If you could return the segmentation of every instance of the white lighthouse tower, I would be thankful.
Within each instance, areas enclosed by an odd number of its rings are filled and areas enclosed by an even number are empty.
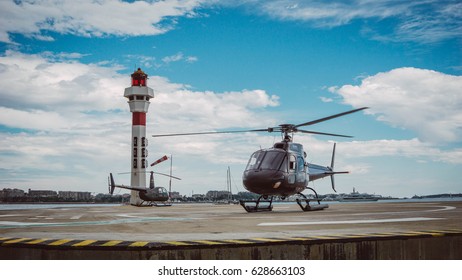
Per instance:
[[[148,142],[146,136],[146,115],[150,104],[149,100],[154,97],[153,89],[148,87],[147,86],[147,76],[140,68],[131,75],[131,87],[125,88],[124,97],[128,98],[128,102],[132,116],[131,161],[131,186],[146,187],[146,167],[148,166],[147,157],[148,153],[147,150]],[[141,205],[142,201],[139,196],[139,192],[131,190],[130,204],[138,206]]]

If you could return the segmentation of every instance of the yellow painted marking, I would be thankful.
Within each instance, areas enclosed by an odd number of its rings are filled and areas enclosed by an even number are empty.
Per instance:
[[[195,242],[208,245],[220,245],[225,244],[221,242],[213,241],[202,240],[200,241],[193,241]]]
[[[242,240],[224,240],[222,241],[227,242],[239,244],[253,244],[253,243],[248,241]]]
[[[428,233],[435,237],[441,237],[447,235],[444,233]]]
[[[394,235],[399,236],[417,236],[421,235],[421,233],[411,232],[405,232],[401,233],[397,233]]]
[[[4,240],[11,239],[10,237],[0,237],[0,240]]]
[[[175,241],[168,241],[170,242],[165,242],[165,243],[177,246],[191,245],[193,244],[183,242]]]
[[[338,237],[330,236],[312,236],[313,239],[329,239],[327,240],[332,239],[338,239]]]
[[[150,242],[145,242],[137,241],[139,242],[134,242],[129,245],[129,247],[142,247],[149,243]]]
[[[300,237],[294,237],[292,238],[287,238],[285,239],[292,240],[305,241],[312,240],[312,238],[307,238],[309,237],[304,238]]]
[[[109,241],[105,243],[100,246],[114,246],[118,244],[124,242],[122,241]]]
[[[56,246],[62,245],[71,241],[73,240],[71,239],[60,239],[62,240],[58,240],[47,245]]]
[[[407,233],[417,235],[424,235],[431,234],[430,232],[420,231],[412,231],[408,232],[405,233]]]
[[[376,236],[375,235],[377,234],[350,234],[352,235],[347,235],[349,236],[364,237]],[[390,234],[385,234],[388,235]]]
[[[448,234],[451,233],[462,233],[461,231],[457,230],[431,230],[431,232],[444,233]]]
[[[366,236],[368,235],[336,235],[335,236],[339,238],[337,239],[352,238],[361,238]]]
[[[381,237],[394,236],[401,235],[401,233],[375,233],[371,234],[367,234],[364,236],[375,237]]]
[[[250,240],[262,241],[267,242],[280,242],[280,240],[271,239],[263,238],[251,238]]]
[[[47,240],[50,240],[48,239],[34,239],[36,240],[32,240],[28,242],[25,243],[27,244],[38,244],[43,242]]]
[[[28,240],[31,240],[31,238],[19,238],[17,239],[9,240],[4,242],[4,244],[8,244],[17,243]]]
[[[86,246],[91,244],[97,241],[98,240],[84,240],[84,241],[71,245],[74,246]]]

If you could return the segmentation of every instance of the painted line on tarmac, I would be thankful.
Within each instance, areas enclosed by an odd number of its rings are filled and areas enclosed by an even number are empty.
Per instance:
[[[101,225],[125,224],[130,223],[149,222],[172,221],[185,221],[194,219],[192,218],[175,218],[153,217],[140,217],[135,219],[131,218],[122,219],[114,220],[98,221],[76,222],[57,222],[53,223],[27,222],[2,221],[0,221],[0,229],[9,228],[18,228],[41,227],[50,227],[73,226]],[[73,217],[76,218],[76,216]]]
[[[377,223],[381,223],[404,222],[426,221],[435,220],[440,220],[445,218],[433,218],[417,217],[415,218],[408,218],[388,219],[384,219],[364,220],[360,220],[338,221],[321,221],[299,222],[281,222],[265,223],[261,223],[257,226],[287,226],[310,225],[319,225],[342,224],[360,224]]]
[[[405,214],[431,212],[449,211],[457,208],[453,206],[445,206],[439,205],[435,206],[431,205],[418,205],[418,207],[428,207],[439,208],[437,209],[418,210],[406,211],[394,211],[396,212],[391,211],[387,212],[367,213],[367,215],[381,215],[388,214],[386,215]],[[351,216],[363,216],[366,214],[364,213],[357,213],[353,214],[348,214]],[[415,205],[407,205],[409,206],[416,207]]]

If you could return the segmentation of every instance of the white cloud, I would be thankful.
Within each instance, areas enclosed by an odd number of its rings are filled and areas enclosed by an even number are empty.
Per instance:
[[[184,61],[188,63],[193,63],[198,61],[198,58],[194,56],[186,56],[181,52],[176,53],[176,54],[162,58],[162,61],[166,64],[172,63],[173,62]]]
[[[316,0],[302,1],[298,0],[268,1],[240,1],[253,7],[252,12],[258,12],[280,20],[301,21],[308,22],[317,27],[333,27],[348,24],[355,20],[362,19],[382,20],[388,18],[396,18],[396,24],[392,26],[391,34],[380,34],[375,28],[364,26],[365,33],[375,39],[393,41],[411,41],[423,43],[430,43],[452,38],[459,38],[462,34],[462,4],[458,0],[448,1],[431,0],[427,1],[400,1],[386,0],[376,1],[362,0],[340,1],[322,1]]]
[[[430,70],[411,68],[398,68],[388,72],[380,73],[363,79],[360,85],[345,85],[339,88],[331,88],[331,92],[336,92],[344,98],[344,103],[357,107],[367,106],[371,107],[369,113],[376,115],[378,120],[400,127],[414,131],[419,135],[419,139],[436,143],[457,142],[462,141],[462,77],[450,75]]]
[[[67,0],[50,0],[26,1],[0,1],[0,41],[11,42],[9,33],[18,33],[33,37],[40,40],[54,40],[45,32],[50,31],[66,34],[72,34],[82,36],[102,36],[111,35],[122,36],[155,35],[167,32],[175,25],[174,17],[186,16],[190,17],[195,15],[195,9],[199,8],[203,1],[197,0],[137,1],[131,3],[114,0],[103,0],[99,1],[83,0],[78,2]]]
[[[118,74],[118,67],[104,66],[93,64],[87,65],[64,58],[77,55],[59,54],[60,59],[56,62],[56,56],[50,53],[30,55],[8,50],[0,59],[0,125],[4,127],[0,133],[0,169],[3,187],[20,184],[39,186],[53,186],[53,182],[60,182],[60,189],[76,187],[89,190],[98,185],[97,192],[104,192],[106,174],[110,171],[127,171],[129,164],[129,141],[131,118],[123,92],[130,82],[130,76]],[[162,77],[149,76],[149,86],[155,90],[155,98],[151,100],[147,130],[148,135],[156,133],[210,130],[217,128],[241,127],[256,128],[274,125],[271,115],[263,110],[267,107],[278,106],[278,97],[269,95],[264,90],[247,90],[220,93],[192,91],[188,85],[176,84]],[[244,164],[250,151],[228,144],[249,141],[245,136],[226,142],[226,136],[215,136],[190,139],[185,138],[174,141],[165,138],[152,145],[150,160],[164,153],[170,153],[184,159],[186,155],[206,155],[207,164],[224,162]],[[187,175],[200,177],[198,173],[179,167]],[[250,150],[258,149],[258,141],[252,141]]]
[[[253,13],[263,14],[279,20],[304,21],[309,22],[316,27],[333,27],[348,24],[357,19],[373,19],[380,20],[388,18],[398,19],[389,34],[384,34],[372,27],[363,26],[364,33],[377,40],[409,41],[429,43],[462,36],[462,5],[458,0],[442,1],[437,0],[421,1],[395,1],[391,0],[373,1],[366,0],[338,1],[322,1],[316,0],[304,1],[296,0],[270,1],[266,0],[242,1],[186,0],[142,1],[127,2],[115,0],[81,0],[77,6],[73,0],[34,0],[12,1],[0,1],[0,42],[14,43],[9,35],[18,33],[40,40],[52,41],[54,36],[48,32],[54,32],[88,37],[156,35],[170,31],[175,27],[177,17],[199,17],[198,9],[216,5],[225,6],[243,6]]]

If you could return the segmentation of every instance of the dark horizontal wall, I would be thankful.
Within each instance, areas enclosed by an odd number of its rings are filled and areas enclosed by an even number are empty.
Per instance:
[[[435,260],[462,259],[462,234],[455,235],[431,236],[398,236],[382,238],[332,239],[321,240],[297,241],[264,242],[256,244],[245,244],[169,246],[150,248],[143,247],[139,248],[123,247],[81,247],[77,248],[66,246],[29,246],[22,244],[0,244],[0,259],[46,259],[50,260],[67,259],[123,259],[127,260],[140,259],[163,259],[194,260],[198,259],[207,260],[232,259],[241,260],[247,259],[258,260],[277,259],[348,260],[356,259],[365,260],[415,260],[426,259]]]

